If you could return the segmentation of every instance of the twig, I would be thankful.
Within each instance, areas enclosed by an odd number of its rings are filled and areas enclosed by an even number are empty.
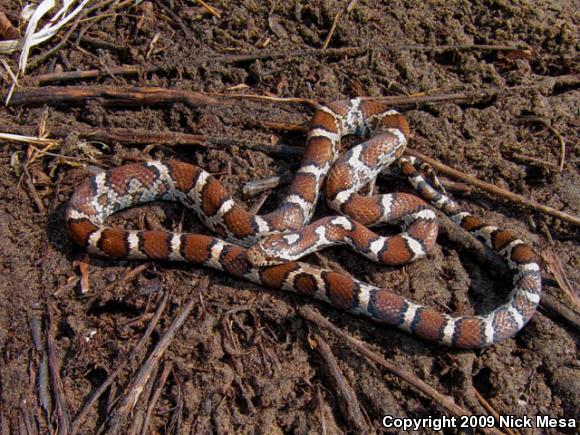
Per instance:
[[[510,201],[525,208],[541,212],[565,221],[580,227],[580,218],[539,203],[486,182],[482,181],[477,178],[450,167],[413,149],[406,148],[405,153],[416,157],[431,165],[432,167],[445,174],[461,180],[494,195]],[[414,139],[417,141],[417,137]]]
[[[327,434],[325,418],[324,417],[324,413],[322,396],[320,384],[318,384],[317,387],[317,398],[319,410],[319,416],[321,429],[321,433],[322,435],[326,435]]]
[[[56,325],[54,324],[51,306],[47,305],[47,329],[46,336],[48,360],[48,365],[55,405],[55,410],[57,414],[58,422],[58,434],[65,435],[69,433],[70,421],[70,414],[59,369],[60,365],[57,361],[57,352],[54,340]]]
[[[545,291],[542,293],[540,306],[545,310],[547,314],[550,314],[565,321],[569,325],[574,328],[577,333],[580,332],[580,314],[564,304],[550,294]]]
[[[161,338],[147,359],[142,365],[130,386],[128,392],[115,411],[108,420],[108,428],[107,433],[113,434],[120,433],[120,430],[130,413],[136,404],[143,390],[152,373],[158,366],[160,360],[193,308],[199,293],[206,291],[209,285],[209,281],[207,277],[203,277],[200,282],[194,296],[189,300]]]
[[[73,134],[82,139],[106,143],[120,143],[130,145],[147,145],[152,144],[170,146],[186,146],[191,145],[207,147],[212,146],[230,146],[234,145],[239,147],[263,152],[267,154],[287,158],[293,158],[301,156],[305,149],[301,147],[250,142],[234,138],[197,135],[179,132],[163,131],[152,131],[141,129],[113,128],[102,129],[98,128],[79,127],[75,128],[59,126],[49,128],[51,136],[64,139]],[[0,124],[0,131],[8,131],[19,134],[30,134],[32,128],[28,127]],[[55,143],[57,139],[28,137],[12,138],[6,135],[6,140],[10,140],[27,142],[34,141],[41,143]],[[42,152],[49,155],[54,153]],[[70,159],[70,156],[63,156]]]
[[[279,176],[273,176],[251,181],[244,184],[242,190],[244,197],[251,197],[285,184],[289,183],[293,176],[292,172],[286,172]]]
[[[86,12],[87,16],[89,16],[94,12],[98,10],[102,9],[115,1],[116,0],[102,0],[101,2],[94,5],[87,9]],[[118,5],[114,5],[112,9],[114,10],[117,8],[114,6],[121,6],[117,4]]]
[[[61,38],[59,42],[51,48],[45,52],[41,54],[30,60],[29,60],[27,68],[31,70],[42,63],[48,58],[59,50],[64,44],[66,44],[70,37],[76,29],[84,15],[83,13],[80,13],[71,26],[67,31]]]
[[[169,298],[169,292],[166,292],[158,306],[153,317],[149,323],[144,334],[130,354],[122,361],[118,363],[116,368],[98,388],[94,391],[78,413],[71,425],[71,434],[75,434],[82,426],[87,415],[90,410],[101,396],[113,382],[127,365],[138,355],[146,344],[149,338],[153,332],[164,310]]]
[[[559,258],[550,247],[547,247],[542,250],[541,255],[542,259],[548,270],[554,277],[559,286],[566,294],[570,300],[575,306],[580,308],[580,298],[577,291],[573,286],[566,274],[563,266]]]
[[[43,138],[35,136],[22,135],[9,133],[0,133],[0,141],[20,142],[22,143],[44,145],[54,145],[57,141],[50,139]],[[11,127],[6,128],[12,130],[25,131],[29,131],[29,128],[22,128],[15,126]],[[3,126],[0,125],[0,129],[4,130]]]
[[[262,127],[270,128],[275,130],[279,130],[297,132],[307,132],[309,128],[307,124],[291,124],[283,123],[272,121],[262,120],[264,121],[259,121],[259,125]]]
[[[113,51],[121,53],[124,53],[128,51],[128,47],[118,45],[113,43],[96,38],[84,35],[80,35],[79,42],[98,48],[106,50]],[[110,70],[114,70],[116,68],[110,68]]]
[[[421,392],[438,404],[444,409],[456,416],[471,415],[469,411],[454,403],[451,398],[442,394],[412,374],[404,370],[368,349],[360,342],[335,326],[325,318],[308,307],[299,307],[298,314],[304,318],[314,323],[321,328],[329,330],[349,343],[356,351],[402,379]],[[500,434],[502,433],[494,429],[486,429],[489,433]]]
[[[560,171],[559,166],[555,164],[551,163],[535,157],[515,152],[512,152],[509,156],[515,160],[524,163],[529,163],[544,167],[549,170],[553,170]]]
[[[196,0],[196,2],[202,6],[204,8],[212,15],[219,19],[220,17],[221,19],[221,12],[215,8],[207,4],[205,1],[201,0]]]
[[[175,372],[173,372],[173,376],[177,389],[177,393],[175,398],[176,404],[173,409],[173,412],[171,416],[170,420],[167,425],[167,433],[171,433],[180,434],[184,432],[181,429],[182,422],[183,418],[183,409],[184,405],[182,384]]]
[[[438,213],[438,220],[441,228],[449,240],[460,245],[471,255],[473,255],[478,262],[488,265],[488,270],[499,276],[505,276],[510,274],[510,270],[504,260],[496,253],[481,242],[471,234],[455,224],[445,215]]]
[[[266,60],[293,57],[304,57],[308,56],[323,57],[350,57],[363,55],[368,52],[368,49],[356,47],[344,47],[338,49],[334,48],[323,50],[316,49],[302,50],[292,53],[283,53],[279,51],[273,52],[262,52],[253,54],[229,55],[220,55],[205,57],[201,56],[190,60],[187,66],[191,67],[209,64],[228,64],[245,63],[258,60]],[[48,84],[57,81],[63,81],[76,80],[101,77],[108,74],[107,72],[99,69],[92,70],[47,74],[32,77],[31,79],[36,80],[41,84]],[[165,71],[169,72],[178,67],[167,69],[156,66],[152,66],[143,68],[139,66],[126,66],[109,69],[116,75],[133,75],[141,73]]]
[[[28,163],[22,164],[22,168],[24,175],[25,182],[36,205],[38,209],[42,214],[46,214],[46,209],[39,196],[35,186],[28,170]]]
[[[146,415],[142,427],[141,434],[146,435],[148,431],[148,426],[158,401],[160,397],[169,375],[173,367],[173,363],[169,362],[164,364],[161,374],[158,379],[150,401],[148,405]]]
[[[78,104],[95,98],[105,106],[113,105],[117,106],[157,104],[180,103],[193,107],[216,104],[217,100],[201,93],[183,90],[174,90],[150,87],[119,88],[108,86],[78,86],[74,87],[46,87],[14,92],[9,105],[14,106],[19,105],[68,104]]]
[[[476,102],[484,102],[492,99],[500,92],[496,90],[481,89],[481,90],[469,92],[459,92],[447,94],[424,95],[404,96],[370,97],[359,97],[363,100],[368,100],[379,101],[393,106],[404,107],[415,107],[427,104],[442,103],[449,103],[451,102],[459,104],[472,104]]]
[[[320,104],[315,100],[306,98],[286,97],[277,97],[261,95],[250,94],[228,93],[210,93],[207,95],[217,96],[226,98],[239,99],[245,99],[253,101],[265,101],[279,103],[293,103],[304,104],[310,107],[315,110],[320,108]]]
[[[207,147],[214,145],[222,147],[235,145],[240,147],[262,152],[266,154],[286,158],[293,158],[300,157],[304,152],[304,148],[293,146],[251,142],[235,138],[208,136],[171,131],[155,131],[126,128],[109,128],[105,129],[85,127],[81,128],[55,126],[50,128],[50,135],[56,137],[64,139],[73,134],[82,139],[106,143],[121,143],[127,145],[148,145],[152,144],[170,146],[182,146],[193,145]],[[31,134],[32,128],[5,124],[0,124],[0,131],[8,131],[19,134]],[[11,139],[7,136],[7,140],[28,142],[32,141],[52,144],[58,141],[57,139],[42,139],[31,136]],[[66,158],[74,158],[69,156],[62,156]],[[42,152],[49,155],[53,153]]]
[[[161,2],[157,2],[158,6],[160,6],[166,14],[170,16],[178,25],[182,30],[188,39],[194,39],[194,37],[191,32],[191,31],[185,24],[178,14],[175,13],[172,9]]]
[[[556,137],[560,145],[559,172],[562,172],[564,168],[566,148],[566,143],[564,139],[560,133],[545,119],[541,117],[529,116],[517,118],[519,122],[530,123],[539,123],[543,125],[547,129]]]
[[[30,325],[32,340],[35,349],[39,356],[37,375],[38,376],[37,381],[38,401],[45,414],[47,422],[49,421],[52,410],[52,401],[50,395],[50,386],[49,388],[50,378],[48,364],[48,356],[45,344],[42,338],[42,322],[36,317],[32,316],[30,319]]]
[[[366,47],[349,47],[318,49],[299,50],[295,52],[288,53],[281,51],[264,52],[233,55],[218,55],[205,57],[201,56],[190,60],[188,67],[210,64],[226,64],[245,63],[260,60],[272,60],[282,58],[311,57],[356,57],[366,55],[372,52],[413,51],[434,52],[457,51],[512,51],[522,48],[517,45],[483,45],[473,44],[471,45],[452,45],[432,46],[410,45],[394,45],[370,48]],[[64,81],[94,78],[109,74],[105,71],[97,69],[92,70],[45,74],[31,78],[44,85],[58,81]],[[125,66],[116,68],[111,68],[111,72],[117,75],[134,75],[140,73],[164,71],[168,72],[174,68],[169,69],[153,66],[142,68],[138,66]],[[574,75],[562,76],[564,84],[568,83],[577,84],[578,78]],[[549,79],[559,79],[555,77]]]
[[[475,387],[471,387],[475,396],[478,401],[489,414],[493,416],[497,423],[500,419],[500,415],[492,406],[479,392]],[[516,435],[516,433],[507,427],[503,430],[509,435]]]
[[[458,193],[467,194],[472,191],[472,187],[464,183],[456,182],[443,177],[439,177],[439,180],[442,186],[449,191],[458,192]]]
[[[21,414],[23,420],[25,425],[27,434],[30,435],[35,435],[39,433],[38,429],[38,425],[34,417],[34,414],[31,409],[30,405],[30,401],[23,397],[20,401],[19,407]]]
[[[328,46],[336,29],[338,22],[344,13],[349,14],[354,8],[356,6],[357,0],[350,0],[350,1],[344,10],[339,11],[335,16],[330,30],[323,44],[322,49],[327,49]]]
[[[366,422],[356,395],[353,389],[350,385],[339,367],[337,362],[329,346],[321,336],[314,334],[315,347],[324,365],[325,371],[336,394],[338,403],[344,417],[351,427],[358,433],[370,433],[369,428]]]
[[[482,407],[491,415],[498,421],[500,417],[496,410],[491,405],[481,394],[472,384],[471,388],[474,395],[477,400]]]
[[[214,104],[218,102],[207,95],[186,91],[174,91],[157,88],[144,88],[122,89],[107,87],[80,87],[66,88],[54,87],[36,89],[27,93],[19,92],[14,94],[11,104],[34,104],[64,102],[72,103],[94,98],[107,102],[117,104],[155,104],[173,102],[180,102],[190,105],[199,105]],[[580,227],[580,218],[538,203],[485,182],[456,170],[424,155],[415,150],[407,148],[407,153],[420,158],[429,163],[440,171],[474,185],[482,189],[527,208],[545,213],[576,225]],[[465,93],[409,97],[394,97],[374,98],[368,97],[368,99],[386,102],[392,105],[415,105],[446,101],[472,101],[474,97]],[[230,98],[237,98],[256,99],[280,102],[299,102],[318,107],[318,103],[308,99],[284,99],[254,95],[229,95]],[[485,98],[485,94],[478,93],[481,98]]]
[[[427,104],[441,103],[445,102],[466,103],[484,102],[493,98],[497,95],[499,91],[490,89],[488,90],[482,90],[471,92],[461,92],[445,94],[406,96],[368,97],[358,97],[362,100],[378,101],[392,106],[403,107],[415,107]],[[305,104],[316,110],[321,107],[320,103],[312,99],[298,98],[286,98],[247,94],[212,93],[208,95],[218,96],[222,97],[274,102],[279,103],[300,103]]]
[[[259,214],[262,207],[268,198],[269,197],[269,193],[263,193],[254,204],[250,207],[249,212],[253,214]]]
[[[132,435],[136,434],[142,431],[145,414],[146,411],[145,406],[141,406],[135,408],[132,413],[131,418],[125,433]],[[149,378],[146,382],[142,387],[141,394],[145,403],[147,403],[150,399],[153,389],[155,383],[159,373],[158,366],[155,366]]]
[[[160,67],[154,66],[145,67],[143,66],[124,66],[122,67],[112,67],[107,70],[97,69],[81,71],[75,71],[61,72],[45,74],[28,78],[28,79],[41,85],[46,85],[61,81],[66,81],[83,80],[107,76],[111,74],[117,76],[123,75],[128,76],[138,75],[158,72],[162,70]]]
[[[560,161],[559,166],[560,172],[562,172],[564,168],[566,149],[566,144],[564,139],[560,133],[553,127],[551,125],[547,127],[556,137],[560,145]]]

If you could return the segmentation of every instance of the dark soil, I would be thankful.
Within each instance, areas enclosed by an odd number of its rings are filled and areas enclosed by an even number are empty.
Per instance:
[[[3,143],[0,152],[0,324],[0,413],[3,433],[55,431],[59,425],[55,389],[47,372],[47,332],[51,314],[56,368],[62,379],[62,396],[72,418],[96,389],[134,349],[165,293],[170,299],[146,347],[89,411],[82,430],[91,434],[103,425],[117,398],[123,397],[141,363],[185,304],[194,296],[198,302],[161,361],[173,365],[149,425],[152,433],[338,433],[351,431],[322,362],[311,346],[313,326],[297,315],[296,307],[312,305],[333,323],[477,415],[487,413],[474,397],[474,386],[500,415],[580,418],[580,368],[577,357],[578,335],[574,328],[543,308],[516,337],[488,349],[469,351],[447,349],[297,296],[267,290],[212,270],[180,264],[150,263],[132,279],[122,278],[140,264],[89,259],[89,293],[81,294],[76,264],[84,255],[70,240],[64,226],[64,206],[76,186],[97,169],[156,158],[174,158],[195,163],[216,174],[235,196],[250,207],[257,201],[240,195],[244,182],[294,170],[298,161],[234,146],[207,148],[81,143],[73,133],[60,148],[48,151],[88,160],[89,152],[101,151],[89,165],[45,154],[24,165],[34,152],[27,144]],[[378,96],[496,90],[496,96],[483,102],[429,105],[405,111],[417,140],[410,145],[456,168],[550,206],[577,215],[580,211],[578,137],[580,90],[577,85],[550,85],[550,78],[578,74],[578,4],[572,1],[534,2],[485,1],[481,2],[359,1],[351,13],[342,17],[329,47],[368,46],[379,50],[355,57],[290,56],[295,51],[321,48],[336,13],[344,9],[348,1],[275,2],[210,0],[223,14],[217,19],[186,0],[165,0],[124,9],[103,19],[80,23],[87,36],[119,46],[118,50],[72,40],[26,74],[115,67],[125,64],[162,67],[166,72],[129,77],[113,76],[63,85],[152,86],[208,92],[242,92],[328,101],[360,95]],[[263,128],[261,121],[301,124],[312,113],[305,106],[230,99],[227,103],[194,109],[181,103],[163,107],[105,107],[95,100],[79,106],[11,107],[0,112],[1,125],[30,129],[31,135],[63,125],[73,129],[125,127],[210,135],[267,144],[301,145],[305,135]],[[334,249],[308,260],[344,268],[352,275],[445,311],[466,314],[488,310],[508,294],[509,286],[442,234],[438,249],[428,258],[398,269],[373,265],[346,250]],[[371,430],[381,432],[384,415],[420,418],[443,416],[440,406],[351,350],[341,339],[322,331],[363,408]],[[580,280],[580,253],[577,228],[475,190],[457,198],[474,213],[499,226],[511,229],[540,252],[551,244],[573,286]],[[144,228],[165,228],[206,231],[177,205],[157,204],[130,210],[113,219],[116,224]],[[526,43],[533,55],[474,49],[433,52],[402,49],[380,51],[386,45],[425,46]],[[262,51],[289,53],[289,57],[232,64],[200,62],[204,57]],[[555,134],[540,122],[521,122],[521,116],[544,119],[567,141],[566,162],[562,172],[547,164],[519,161],[514,154],[531,156],[557,166],[561,151]],[[545,292],[571,306],[547,270]],[[381,191],[411,189],[401,178],[378,181]],[[21,2],[8,1],[6,13],[16,24]],[[574,429],[526,429],[521,433],[575,433]],[[130,420],[144,415],[150,385]],[[209,290],[196,296],[197,282],[209,276]],[[275,190],[263,208],[274,208],[281,189]],[[34,58],[57,42],[58,38],[31,52]],[[10,78],[3,72],[2,95],[8,92]],[[16,54],[7,60],[14,67],[19,60]]]

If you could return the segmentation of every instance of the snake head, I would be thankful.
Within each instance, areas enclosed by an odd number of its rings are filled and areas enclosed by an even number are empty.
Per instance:
[[[246,252],[246,256],[249,262],[255,267],[263,267],[276,265],[284,263],[285,261],[280,259],[273,255],[270,255],[262,249],[259,243],[249,248]]]
[[[246,257],[251,264],[256,267],[262,267],[282,264],[292,260],[291,258],[284,258],[284,253],[288,248],[288,244],[283,235],[281,234],[273,234],[261,240],[249,248],[246,252]]]

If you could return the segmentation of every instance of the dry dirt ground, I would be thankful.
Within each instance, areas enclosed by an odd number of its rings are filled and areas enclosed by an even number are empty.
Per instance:
[[[326,339],[364,414],[363,421],[371,432],[399,432],[381,427],[383,415],[418,418],[449,416],[439,405],[357,353],[345,341],[298,316],[297,307],[312,306],[335,325],[477,415],[488,414],[475,395],[475,388],[500,415],[580,418],[580,369],[577,358],[578,328],[543,308],[516,337],[487,349],[468,351],[447,349],[298,296],[266,290],[215,271],[185,264],[120,262],[91,258],[88,262],[88,293],[81,293],[79,266],[84,253],[71,243],[64,225],[64,207],[77,184],[99,169],[156,158],[175,158],[197,164],[216,175],[249,208],[258,200],[241,196],[244,182],[295,170],[299,158],[268,153],[271,144],[301,146],[305,134],[266,127],[264,121],[302,125],[312,113],[306,105],[225,99],[219,104],[197,107],[181,103],[158,106],[110,106],[95,98],[81,104],[13,105],[0,111],[1,132],[48,133],[66,127],[70,134],[49,155],[37,152],[43,146],[4,141],[0,146],[0,350],[0,412],[2,433],[55,431],[74,419],[91,395],[130,355],[131,359],[82,419],[82,433],[112,428],[107,418],[117,412],[139,369],[185,304],[193,300],[193,309],[160,361],[127,423],[137,432],[155,392],[160,393],[147,425],[152,433],[342,433],[356,431],[342,410],[345,400],[332,385],[328,369],[313,346],[314,333]],[[112,10],[116,2],[105,2],[81,22],[62,47],[31,65],[27,76],[98,68],[105,72],[100,78],[52,83],[58,86],[146,86],[220,93],[238,92],[328,101],[360,95],[383,96],[446,94],[457,92],[489,93],[489,98],[405,107],[415,138],[411,146],[466,173],[576,216],[580,208],[577,131],[579,125],[578,48],[578,3],[571,1],[359,1],[341,17],[328,48],[368,47],[357,55],[295,55],[300,50],[321,48],[337,13],[345,10],[349,1],[209,1],[221,14],[218,18],[194,2],[163,0]],[[426,259],[401,268],[375,266],[343,249],[333,249],[307,260],[345,270],[352,275],[453,314],[486,311],[501,301],[510,286],[443,233],[436,250]],[[577,227],[476,190],[454,194],[465,207],[494,224],[512,229],[539,252],[552,248],[573,286],[578,283],[580,258]],[[117,127],[198,134],[238,141],[206,147],[158,145],[138,146],[122,142],[79,139],[77,132]],[[112,222],[134,228],[168,228],[204,232],[202,226],[178,205],[157,204],[124,212]],[[241,62],[210,61],[213,56],[248,53],[282,53],[286,56]],[[109,73],[120,65],[159,66],[158,72],[129,76]],[[573,307],[544,266],[545,293]],[[379,190],[411,190],[401,177],[379,178]],[[532,51],[481,49],[480,44],[523,44]],[[17,25],[21,1],[3,1],[8,18]],[[523,429],[519,433],[574,433],[574,429]],[[559,172],[559,134],[567,144],[563,171]],[[283,187],[272,191],[262,210],[273,209]],[[56,44],[60,36],[32,52],[33,60]],[[150,323],[155,328],[138,351],[134,350]],[[166,296],[168,301],[157,323],[151,319]],[[2,96],[9,92],[9,78],[3,69]],[[209,277],[209,289],[197,292],[201,278]],[[265,152],[247,148],[246,142],[262,144]],[[425,50],[435,46],[463,46],[456,49]],[[22,80],[25,89],[43,85]],[[19,56],[5,58],[13,68]]]

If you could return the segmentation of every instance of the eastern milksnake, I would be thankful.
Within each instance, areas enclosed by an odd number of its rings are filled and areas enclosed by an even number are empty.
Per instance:
[[[354,99],[334,102],[319,108],[312,117],[304,158],[281,206],[267,215],[253,215],[234,202],[220,182],[199,167],[172,160],[125,165],[92,177],[80,185],[71,199],[66,214],[67,226],[73,240],[93,254],[115,259],[144,259],[186,261],[225,271],[237,277],[270,287],[308,295],[336,306],[400,328],[423,338],[454,347],[467,348],[488,346],[512,336],[526,324],[535,312],[541,293],[540,267],[533,251],[512,233],[487,224],[459,208],[458,204],[436,189],[416,170],[422,166],[416,159],[401,157],[407,142],[409,127],[403,116],[379,103]],[[453,317],[415,303],[386,289],[379,288],[337,272],[294,261],[307,253],[336,244],[346,244],[374,261],[390,264],[403,264],[421,257],[434,245],[438,230],[435,214],[419,197],[405,193],[365,196],[356,193],[385,167],[394,162],[398,163],[416,190],[459,225],[479,238],[504,258],[513,272],[513,289],[507,302],[486,315]],[[103,223],[108,216],[124,208],[155,200],[178,201],[194,211],[203,223],[221,237],[159,231],[131,231],[106,227]],[[308,226],[325,178],[325,193],[329,206],[342,215],[322,219]],[[372,132],[372,137],[338,158],[337,147],[342,137],[349,134],[364,135]],[[405,231],[392,237],[381,237],[367,227],[388,222],[399,222]]]

